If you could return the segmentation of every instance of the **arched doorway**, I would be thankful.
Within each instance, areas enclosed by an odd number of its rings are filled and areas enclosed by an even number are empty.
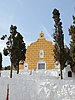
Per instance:
[[[72,72],[70,71],[68,71],[68,77],[72,77]]]
[[[37,69],[46,69],[46,62],[42,60],[40,60],[37,64]]]

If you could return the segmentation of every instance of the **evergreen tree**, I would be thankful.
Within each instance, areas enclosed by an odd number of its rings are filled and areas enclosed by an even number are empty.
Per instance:
[[[64,53],[65,57],[64,55],[65,58],[64,58],[66,61],[66,65],[65,66],[69,64],[70,66],[71,62],[71,59],[72,61],[70,54],[70,48],[66,45],[65,45],[64,50],[65,52]]]
[[[2,53],[0,51],[0,70],[2,70]]]
[[[1,74],[2,66],[2,53],[0,51],[0,76],[1,78]],[[0,39],[3,40],[7,37],[7,35],[3,35]]]
[[[55,9],[54,9],[52,13],[53,14],[53,18],[55,23],[54,28],[55,26],[55,33],[53,34],[55,45],[54,54],[55,52],[55,60],[58,60],[60,63],[61,79],[63,78],[62,75],[62,70],[64,67],[66,60],[65,58],[64,60],[64,55],[65,57],[64,52],[65,54],[64,47],[64,35],[62,29],[62,22],[60,22],[60,15],[59,10]]]
[[[71,63],[71,68],[74,73],[75,73],[75,17],[73,15],[73,25],[70,26],[69,31],[69,35],[71,36],[70,47],[70,51],[71,61],[70,65]]]
[[[16,65],[17,71],[17,75],[19,72],[19,63],[20,61],[24,61],[25,59],[25,55],[26,49],[25,44],[23,40],[23,38],[21,34],[17,32],[16,36],[14,40],[13,49],[14,51],[12,57],[13,58],[12,61],[14,65],[15,67]]]
[[[6,43],[6,48],[4,48],[3,52],[4,50],[4,54],[5,56],[9,55],[10,56],[11,66],[10,78],[12,78],[12,70],[13,66],[18,66],[17,71],[18,74],[19,72],[19,61],[21,60],[25,60],[25,52],[26,50],[25,43],[24,43],[22,35],[18,32],[17,31],[17,27],[12,25],[11,24],[10,31],[10,36],[8,37],[8,41]]]
[[[0,39],[3,40],[7,37],[7,35],[3,35]]]
[[[2,53],[0,51],[0,76],[1,78],[1,74],[2,66]]]
[[[53,52],[54,50],[54,55],[55,61],[58,61],[59,63],[60,55],[60,51],[57,44],[55,43],[54,49]]]

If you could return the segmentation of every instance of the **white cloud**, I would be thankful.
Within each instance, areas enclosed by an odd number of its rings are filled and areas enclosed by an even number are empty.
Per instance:
[[[48,38],[52,41],[53,41],[53,38],[52,37],[45,26],[43,25],[41,25],[43,29],[45,34],[47,34]]]

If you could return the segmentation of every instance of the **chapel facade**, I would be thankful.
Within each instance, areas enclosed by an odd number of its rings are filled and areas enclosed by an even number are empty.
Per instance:
[[[27,69],[32,70],[35,69],[33,70],[40,69],[54,69],[55,68],[54,65],[55,60],[54,59],[54,54],[53,49],[54,51],[54,46],[53,42],[49,41],[48,42],[44,36],[44,33],[42,32],[41,31],[40,36],[37,40],[36,42],[30,44],[30,47],[29,45],[26,51],[26,55],[25,53],[26,58],[24,62],[21,61],[19,65],[19,68],[22,69]]]

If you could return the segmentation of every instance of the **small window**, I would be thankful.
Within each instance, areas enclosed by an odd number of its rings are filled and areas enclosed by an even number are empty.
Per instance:
[[[28,64],[26,62],[24,65],[24,68],[28,68]]]
[[[44,51],[42,50],[40,50],[40,58],[44,58]]]
[[[68,71],[68,77],[72,77],[72,72],[70,71]]]
[[[27,65],[24,66],[27,67]]]

